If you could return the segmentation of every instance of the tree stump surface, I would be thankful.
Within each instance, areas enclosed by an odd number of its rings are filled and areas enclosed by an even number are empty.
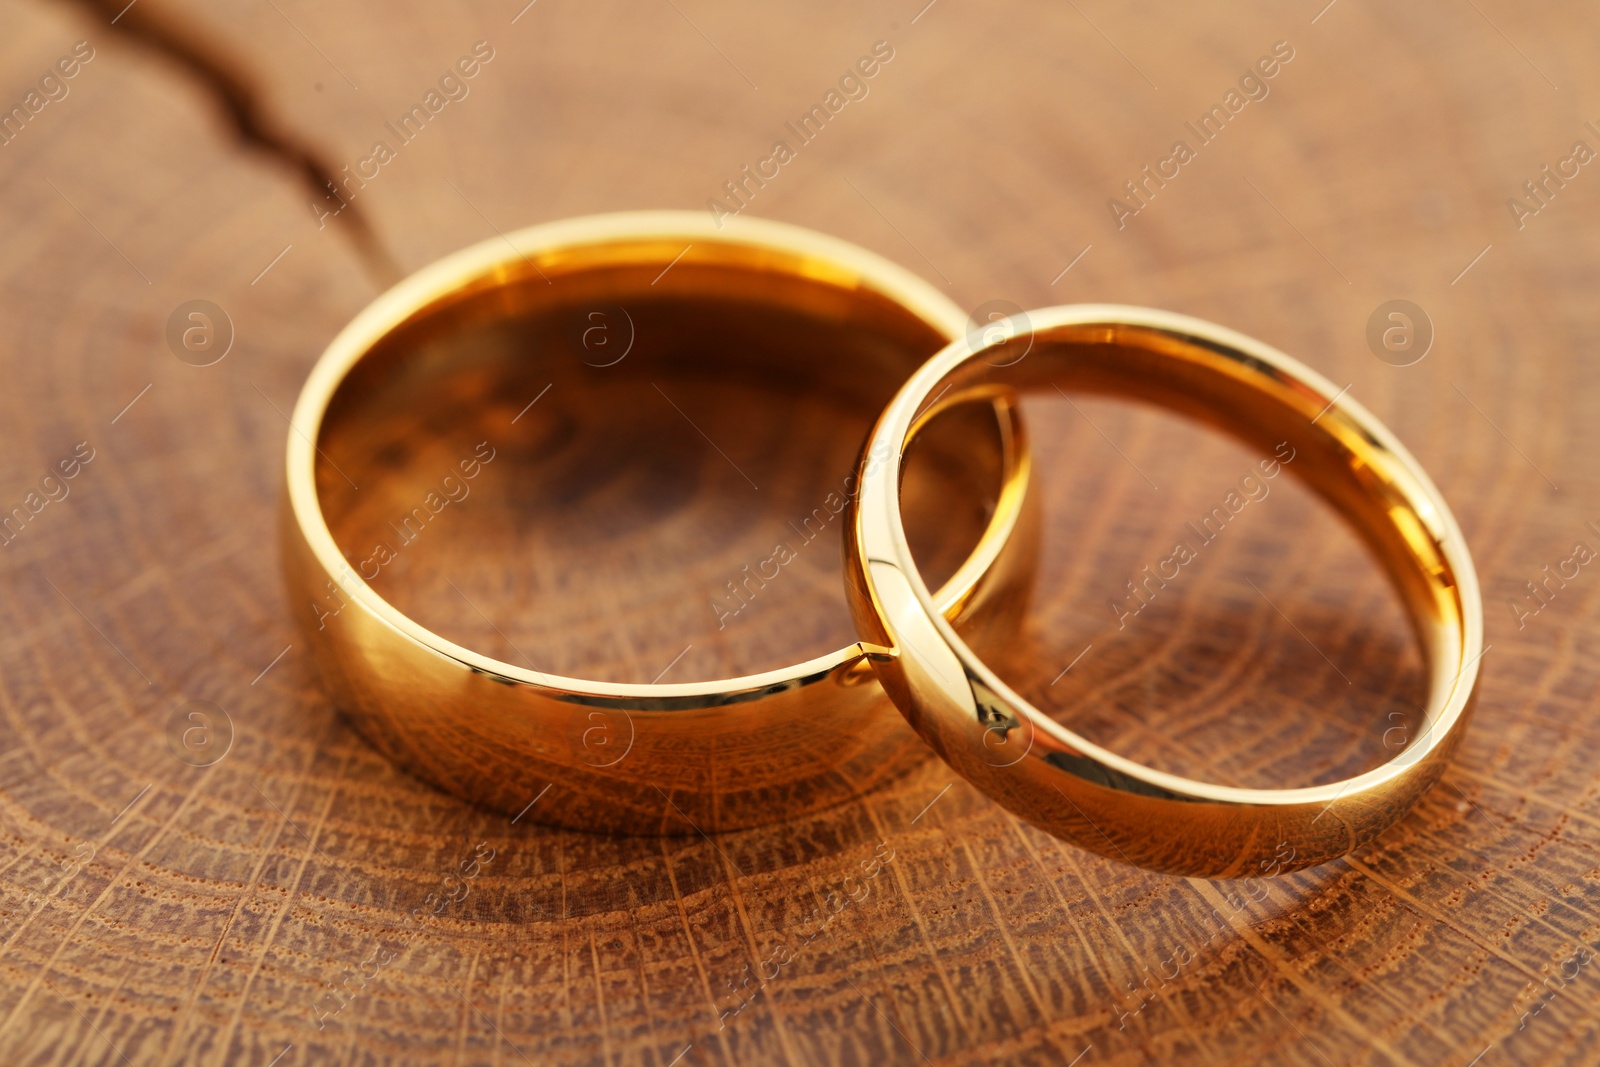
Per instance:
[[[1600,179],[1573,146],[1600,151],[1599,17],[1585,5],[1232,4],[1195,11],[1109,5],[815,4],[786,10],[693,0],[657,4],[367,3],[17,0],[0,35],[0,108],[22,107],[0,146],[2,509],[23,509],[0,552],[0,1061],[10,1064],[1082,1064],[1571,1064],[1600,1062],[1600,808],[1594,704],[1600,666],[1600,451],[1594,292],[1600,277]],[[1346,859],[1281,879],[1217,883],[1160,877],[1074,849],[1014,820],[930,757],[858,801],[804,820],[722,835],[643,839],[564,832],[474,809],[397,772],[350,730],[316,685],[279,576],[276,529],[287,414],[310,367],[337,330],[396,278],[462,246],[542,220],[639,207],[708,208],[782,139],[794,152],[743,209],[847,238],[908,266],[969,307],[1115,301],[1193,313],[1268,341],[1348,388],[1413,450],[1456,511],[1480,569],[1489,646],[1470,732],[1440,785],[1399,825]],[[1388,757],[1414,733],[1424,673],[1396,598],[1349,530],[1289,476],[1274,479],[1195,565],[1130,617],[1127,584],[1249,473],[1258,456],[1167,414],[1093,398],[1029,397],[1045,526],[1039,586],[1008,678],[1074,728],[1126,755],[1173,771],[1250,786],[1336,781]],[[805,561],[723,632],[706,601],[842,477],[875,412],[856,398],[796,394],[754,379],[681,388],[675,400],[764,493],[667,409],[614,438],[593,395],[547,500],[480,499],[494,553],[474,558],[472,500],[413,579],[439,628],[494,655],[510,642],[593,678],[689,680],[776,667],[851,641],[834,548]],[[168,319],[193,299],[225,311],[232,347],[209,367],[175,357]],[[392,150],[336,217],[313,186],[373,159],[379,141]],[[1382,305],[1401,298],[1424,309],[1410,350],[1384,349]],[[479,615],[433,590],[453,560],[472,564]],[[848,101],[808,143],[788,131],[832,90]],[[839,82],[880,41],[892,54],[869,80]],[[466,894],[415,929],[403,917],[458,886]],[[416,104],[428,121],[406,142],[390,130]],[[478,55],[476,74],[440,85],[461,58]]]

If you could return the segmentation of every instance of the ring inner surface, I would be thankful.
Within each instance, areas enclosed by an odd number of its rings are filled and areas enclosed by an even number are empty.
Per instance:
[[[1404,756],[1449,700],[1462,660],[1462,605],[1451,566],[1430,528],[1439,529],[1424,491],[1399,464],[1382,462],[1383,450],[1336,408],[1312,422],[1326,403],[1270,366],[1201,339],[1146,327],[1093,325],[1042,330],[1025,358],[1003,367],[972,357],[927,391],[950,398],[981,395],[1001,386],[1025,395],[1024,412],[1035,440],[1038,485],[1060,476],[1062,457],[1051,452],[1049,422],[1033,398],[1052,402],[1048,412],[1065,420],[1105,422],[1105,407],[1093,405],[1093,397],[1136,401],[1221,431],[1255,457],[1294,459],[1273,465],[1280,492],[1289,472],[1336,512],[1376,559],[1397,597],[1424,659],[1424,671],[1390,669],[1389,676],[1405,682],[1403,695],[1367,688],[1371,679],[1356,671],[1350,697],[1374,710],[1359,712],[1363,751],[1343,754],[1332,780],[1341,780]],[[1086,643],[1102,657],[1143,606],[1176,612],[1187,579],[1169,555],[1162,573],[1117,570],[1104,581],[1088,580],[1087,587],[1111,592],[1111,602],[1098,629],[1052,649],[1063,661],[1043,675],[1045,684],[1029,685],[1035,715],[1088,697],[1105,704],[1144,699],[1171,680],[1171,637],[1150,647],[1166,659],[1150,668],[1165,675],[1140,687],[1138,662],[1108,669],[1106,659],[1056,674]],[[1262,586],[1239,581],[1238,604],[1282,629],[1282,640],[1294,643],[1318,678],[1281,683],[1345,698],[1350,679],[1317,647],[1283,610],[1304,615],[1304,600],[1289,600],[1262,577],[1291,565],[1276,542],[1257,540],[1273,553],[1268,567],[1250,564]],[[1026,640],[972,651],[998,677],[1039,676],[1035,643]],[[1121,454],[1105,425],[1077,436],[1091,445],[1068,460],[1075,465],[1139,464],[1149,453]],[[1221,509],[1215,522],[1201,527],[1173,523],[1175,538],[1200,547],[1194,554],[1205,567],[1208,538],[1242,536],[1222,531],[1231,514]],[[1290,750],[1268,777],[1296,776],[1305,759]],[[1133,494],[1160,491],[1143,473],[1121,470]],[[1236,736],[1250,728],[1271,738],[1283,724],[1266,719],[1253,727],[1229,726]],[[1257,788],[1294,788],[1311,781],[1251,781]],[[1231,670],[1239,650],[1222,646],[1219,661]],[[1184,517],[1204,524],[1213,511],[1203,506]],[[1195,779],[1193,760],[1183,759],[1182,777]],[[1266,480],[1247,460],[1243,469],[1260,483]],[[1206,687],[1210,678],[1192,676],[1188,688]],[[1146,752],[1149,739],[1122,732]],[[1230,482],[1231,466],[1216,472],[1218,483]],[[1217,698],[1226,706],[1243,706],[1226,692]],[[1154,610],[1132,625],[1149,627]],[[1191,630],[1201,644],[1211,636]],[[1127,599],[1118,620],[1118,596]],[[1240,498],[1237,485],[1222,485]]]
[[[322,511],[337,546],[376,593],[417,623],[463,647],[543,674],[618,683],[686,682],[772,671],[847,647],[855,636],[841,594],[842,508],[855,452],[877,413],[909,374],[948,340],[946,332],[847,271],[770,248],[705,242],[654,239],[552,251],[509,264],[422,309],[373,344],[336,389],[319,430],[316,481]],[[980,539],[1000,486],[1000,441],[992,409],[972,404],[937,432],[907,483],[907,524],[937,588]]]

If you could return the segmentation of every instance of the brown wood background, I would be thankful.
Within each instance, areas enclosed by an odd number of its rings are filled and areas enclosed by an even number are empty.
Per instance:
[[[1181,5],[910,3],[768,7],[705,1],[374,3],[140,0],[134,7],[7,0],[0,21],[0,106],[9,109],[80,39],[96,56],[1,152],[0,506],[15,507],[81,441],[95,456],[0,554],[0,1060],[8,1064],[642,1064],[882,1063],[1533,1064],[1598,1063],[1600,880],[1594,698],[1600,667],[1600,580],[1585,566],[1518,625],[1525,584],[1599,540],[1595,295],[1600,278],[1600,172],[1586,165],[1519,230],[1505,202],[1580,139],[1600,149],[1595,10],[1492,0]],[[1348,859],[1268,884],[1218,885],[1152,876],[1066,847],[1018,823],[931,761],[857,803],[805,821],[715,839],[627,840],[552,831],[472,810],[397,773],[350,733],[315,687],[283,602],[274,532],[286,411],[325,342],[393,276],[501,230],[564,216],[637,207],[701,207],[880,39],[895,57],[750,208],[860,242],[919,271],[967,307],[1100,300],[1161,306],[1224,322],[1300,356],[1368,404],[1418,455],[1455,507],[1481,568],[1490,649],[1472,731],[1440,787],[1398,827]],[[1395,602],[1348,532],[1284,478],[1183,578],[1120,632],[1107,604],[1256,458],[1172,419],[1111,403],[1029,402],[1049,526],[1038,603],[1013,677],[1069,722],[1135,758],[1243,784],[1326,781],[1370,765],[1405,737],[1422,676]],[[800,573],[731,633],[606,606],[620,587],[642,602],[705,599],[840,472],[871,413],[759,392],[684,400],[714,441],[777,488],[754,494],[685,425],[677,493],[566,502],[608,518],[618,564],[596,573],[561,510],[530,505],[540,566],[566,584],[542,603],[481,591],[506,638],[575,671],[648,680],[686,646],[675,679],[768,667],[849,639],[833,559]],[[317,229],[306,174],[352,164],[478,40],[495,58],[353,201],[360,217]],[[1120,232],[1105,204],[1280,39],[1294,60]],[[194,297],[222,305],[237,333],[224,361],[196,369],[166,349],[168,314]],[[1437,337],[1421,363],[1397,369],[1367,349],[1367,317],[1397,296],[1426,309]],[[197,698],[226,709],[235,734],[227,757],[201,770],[173,755],[169,718]],[[398,927],[482,841],[495,851],[458,902],[411,934]],[[882,840],[895,858],[836,914],[824,903]],[[443,602],[439,621],[489,649],[502,637]],[[765,453],[750,442],[753,408],[794,429]],[[625,480],[623,455],[588,471]]]

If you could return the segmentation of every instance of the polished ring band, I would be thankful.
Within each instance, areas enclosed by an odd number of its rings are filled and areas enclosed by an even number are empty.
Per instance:
[[[534,390],[509,401],[506,375],[555,372],[579,376],[636,373],[637,362],[579,365],[571,323],[587,324],[592,307],[631,309],[627,322],[662,360],[698,360],[713,337],[760,313],[824,325],[855,346],[842,374],[880,403],[927,357],[966,328],[966,316],[937,290],[908,272],[858,247],[800,228],[752,219],[711,220],[702,212],[647,212],[565,220],[516,232],[447,257],[404,281],[371,304],[329,345],[302,389],[288,437],[282,539],[290,601],[330,696],[373,746],[402,767],[457,796],[535,821],[608,832],[690,834],[794,818],[847,800],[909,766],[923,749],[889,704],[856,643],[795,665],[748,676],[680,684],[618,684],[554,676],[452,643],[401,612],[369,584],[385,560],[366,543],[340,546],[337,517],[359,507],[358,479],[452,411],[496,413],[495,433],[525,435],[564,401],[560,395],[511,417]],[[975,548],[935,598],[943,611],[980,624],[999,591],[1023,579],[1013,535],[1024,514],[1027,462],[1013,407],[994,402],[998,503]],[[728,360],[759,357],[762,336],[731,346]],[[834,387],[825,368],[782,367],[789,380],[808,374]],[[450,338],[485,330],[493,342],[451,346]],[[701,373],[745,373],[733,365]],[[506,340],[512,322],[525,331]]]
[[[1457,523],[1438,491],[1410,453],[1364,408],[1310,369],[1259,341],[1194,318],[1134,307],[1081,304],[1032,312],[996,335],[1032,339],[1023,359],[996,360],[989,348],[958,339],[912,377],[889,405],[865,446],[847,556],[847,593],[862,641],[879,647],[872,658],[884,686],[918,733],[963,777],[1020,817],[1086,849],[1153,870],[1209,878],[1273,875],[1325,862],[1354,850],[1400,818],[1440,776],[1470,716],[1482,646],[1482,606],[1476,573]],[[1072,733],[1022,698],[993,672],[937,608],[909,553],[899,500],[901,456],[930,413],[926,407],[1013,389],[1020,393],[1055,387],[1140,399],[1208,423],[1252,446],[1268,450],[1285,441],[1295,450],[1294,470],[1342,514],[1374,550],[1409,611],[1430,674],[1422,733],[1394,759],[1348,780],[1309,788],[1247,789],[1207,784],[1141,766]]]

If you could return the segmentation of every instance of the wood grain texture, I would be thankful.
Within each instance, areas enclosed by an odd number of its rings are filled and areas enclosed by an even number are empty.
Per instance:
[[[0,550],[0,1061],[22,1064],[691,1064],[835,1063],[1573,1064],[1598,1062],[1600,889],[1597,781],[1600,582],[1587,566],[1533,602],[1524,586],[1600,540],[1594,293],[1600,270],[1600,179],[1586,165],[1518,228],[1505,202],[1600,127],[1595,11],[1578,4],[1232,4],[1190,11],[1143,5],[817,5],[781,11],[722,3],[241,3],[141,0],[123,20],[193,35],[235,70],[273,123],[335,170],[354,163],[480,39],[495,57],[354,200],[383,254],[314,219],[303,164],[239,140],[214,87],[89,5],[16,0],[0,34],[0,107],[11,108],[80,39],[96,57],[0,151],[4,222],[0,506],[25,506],[44,474],[86,441],[95,457]],[[1016,822],[930,760],[856,803],[796,824],[668,842],[556,832],[476,811],[398,774],[351,734],[318,691],[288,621],[273,536],[286,412],[322,345],[386,283],[385,257],[407,270],[501,230],[561,216],[638,207],[702,207],[882,39],[895,57],[753,200],[749,210],[851,239],[916,269],[967,306],[1105,300],[1191,312],[1265,339],[1350,387],[1416,454],[1457,510],[1489,602],[1479,710],[1453,770],[1410,818],[1348,859],[1271,883],[1215,884],[1161,878],[1072,850]],[[1393,599],[1353,540],[1318,503],[1281,478],[1195,567],[1121,630],[1107,604],[1256,458],[1162,415],[1110,403],[1031,402],[1048,526],[1037,606],[1010,676],[1072,724],[1133,758],[1248,785],[1331,780],[1383,758],[1420,690],[1420,667]],[[649,526],[610,573],[584,571],[581,537],[567,542],[573,607],[484,599],[506,634],[613,677],[650,677],[686,646],[677,677],[713,677],[784,648],[813,654],[850,637],[844,609],[824,603],[825,568],[773,593],[738,647],[633,616],[624,642],[596,643],[593,607],[623,583],[649,603],[684,577],[649,565]],[[1283,40],[1295,57],[1119,231],[1106,204]],[[193,297],[224,306],[238,334],[224,361],[196,369],[167,351],[167,315]],[[1426,359],[1394,368],[1367,349],[1368,316],[1396,296],[1425,307],[1438,334]],[[225,759],[202,770],[174,756],[168,720],[189,699],[221,705],[236,735]],[[685,515],[720,514],[739,486],[719,455],[679,446]],[[740,520],[781,527],[789,505],[833,477],[817,464],[748,455],[794,481]],[[744,547],[678,523],[672,555],[711,575]],[[414,930],[402,923],[486,842],[466,896]],[[881,840],[895,851],[862,900],[829,907]],[[810,409],[829,437],[858,432],[822,406],[747,395],[791,420]]]

